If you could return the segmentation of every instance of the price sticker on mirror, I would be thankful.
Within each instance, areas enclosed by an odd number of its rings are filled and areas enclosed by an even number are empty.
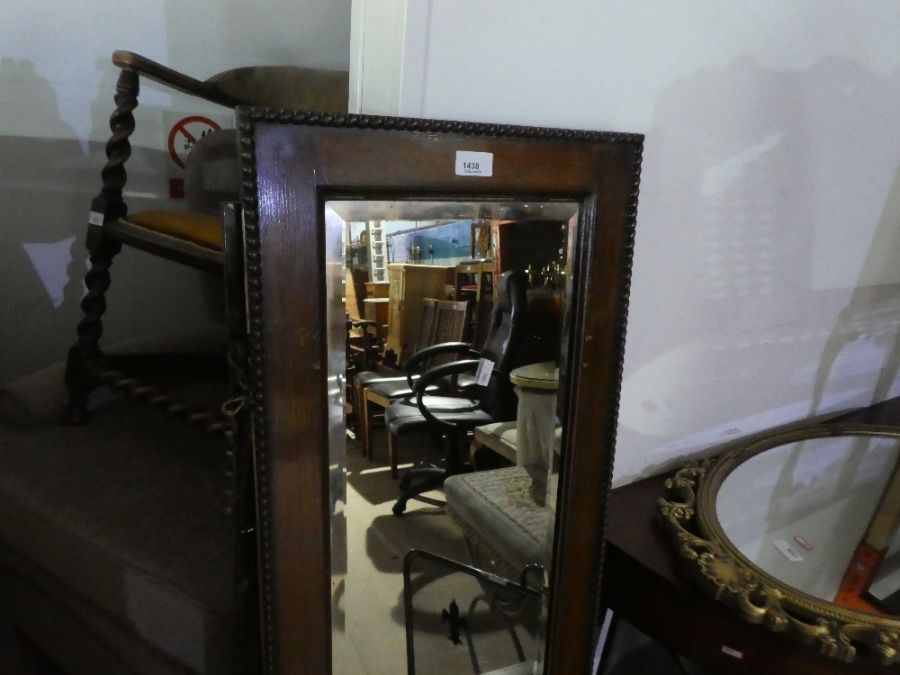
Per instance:
[[[771,542],[784,556],[789,562],[802,562],[804,559],[790,544],[787,540],[775,540]]]
[[[493,173],[493,153],[466,151],[456,151],[455,170],[456,175],[461,176],[490,177]]]
[[[476,385],[485,386],[489,383],[491,374],[494,368],[494,362],[490,360],[482,358],[479,362],[475,377]]]

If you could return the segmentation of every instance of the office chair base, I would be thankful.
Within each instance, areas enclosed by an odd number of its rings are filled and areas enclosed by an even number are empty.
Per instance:
[[[446,479],[453,475],[466,472],[467,469],[456,466],[455,470],[435,468],[425,468],[409,469],[400,479],[400,495],[392,508],[394,515],[401,516],[405,511],[408,500],[424,492],[441,487]]]

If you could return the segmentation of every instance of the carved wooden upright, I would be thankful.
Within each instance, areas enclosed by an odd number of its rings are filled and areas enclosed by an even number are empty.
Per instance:
[[[110,284],[109,268],[115,255],[121,250],[121,243],[104,235],[103,227],[106,222],[123,217],[128,213],[122,194],[127,178],[124,165],[132,153],[129,138],[135,127],[133,111],[138,106],[139,80],[137,73],[123,69],[118,78],[115,99],[116,108],[110,119],[111,136],[106,145],[107,161],[101,172],[102,189],[92,203],[86,244],[90,255],[90,268],[85,277],[86,294],[80,305],[84,315],[77,328],[78,339],[69,352],[65,381],[70,393],[67,417],[72,423],[86,420],[88,395],[97,382],[102,357],[99,342],[102,332],[102,318],[106,310],[105,294]]]

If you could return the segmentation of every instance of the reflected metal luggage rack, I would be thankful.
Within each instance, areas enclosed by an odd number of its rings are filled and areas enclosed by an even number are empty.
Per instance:
[[[540,627],[543,617],[543,591],[544,567],[535,564],[524,566],[518,583],[478,568],[421,549],[411,549],[404,557],[403,573],[407,663],[408,675],[416,675],[416,630],[419,635],[419,644],[427,642],[427,648],[418,650],[420,664],[427,659],[421,672],[436,673],[470,673],[492,675],[530,675],[541,658],[542,644]],[[485,640],[480,653],[477,643],[480,637],[494,634],[500,631],[508,632],[510,640],[499,650],[496,640]],[[414,597],[426,599],[415,605]],[[524,630],[524,642],[517,628]],[[478,612],[481,604],[487,611]],[[415,618],[418,614],[420,620],[417,626]]]

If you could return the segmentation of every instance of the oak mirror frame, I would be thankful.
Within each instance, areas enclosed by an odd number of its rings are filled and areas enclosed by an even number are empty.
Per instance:
[[[350,115],[331,115],[243,107],[238,112],[244,216],[250,376],[256,496],[262,666],[263,673],[332,673],[331,513],[329,434],[334,434],[334,399],[339,389],[328,375],[335,357],[329,338],[344,334],[344,317],[328,312],[328,276],[337,244],[324,219],[327,200],[566,201],[577,204],[577,224],[569,241],[569,296],[559,375],[559,398],[564,402],[566,422],[561,441],[558,496],[546,620],[544,673],[588,673],[598,625],[604,525],[612,468],[643,138],[637,135]],[[457,175],[457,152],[488,153],[492,159],[491,175]]]

